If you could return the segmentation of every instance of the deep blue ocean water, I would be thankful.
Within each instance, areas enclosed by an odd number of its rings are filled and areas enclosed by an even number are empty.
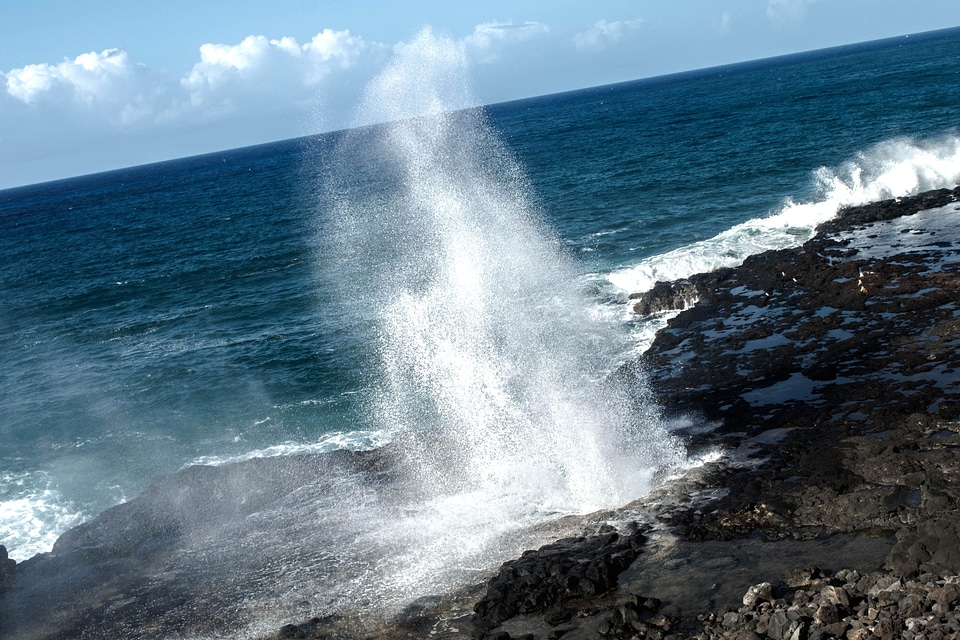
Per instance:
[[[407,426],[449,427],[465,449],[474,446],[472,419],[501,435],[554,423],[518,415],[548,411],[531,403],[531,393],[562,394],[582,384],[538,379],[570,362],[590,361],[571,375],[595,380],[642,348],[657,325],[630,318],[626,296],[660,281],[739,262],[752,252],[799,244],[840,206],[960,184],[960,30],[945,31],[524,100],[446,116],[444,139],[431,147],[432,127],[374,127],[258,146],[0,192],[0,540],[18,560],[49,549],[61,531],[137,494],[153,478],[195,462],[221,463],[253,456],[381,445]],[[566,354],[545,368],[527,370],[527,362],[544,360],[540,341]],[[571,279],[573,293],[555,293],[551,277]],[[427,223],[416,217],[437,209],[458,214]],[[483,403],[450,382],[464,377],[466,390],[484,389]],[[574,327],[568,334],[543,333],[556,321]],[[403,151],[384,165],[381,145]],[[585,399],[577,407],[610,404],[606,397]],[[463,331],[488,341],[466,344]]]

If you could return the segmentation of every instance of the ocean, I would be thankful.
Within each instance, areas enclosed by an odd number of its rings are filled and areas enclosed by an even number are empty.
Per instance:
[[[402,443],[421,500],[440,500],[456,547],[472,531],[513,527],[619,505],[640,497],[661,478],[692,464],[646,392],[642,375],[625,389],[609,382],[611,372],[643,351],[666,318],[637,319],[627,297],[667,280],[738,263],[752,253],[801,244],[841,207],[960,184],[960,28],[468,109],[447,110],[469,93],[469,70],[453,45],[426,33],[368,89],[360,117],[389,123],[0,191],[0,541],[18,561],[49,550],[60,533],[139,493],[152,479],[192,464],[225,464],[250,458]],[[491,561],[477,549],[468,562]]]

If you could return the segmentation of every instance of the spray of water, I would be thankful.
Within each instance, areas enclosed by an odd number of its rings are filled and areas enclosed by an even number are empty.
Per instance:
[[[387,125],[358,129],[344,138],[327,179],[329,197],[336,203],[328,236],[339,244],[333,249],[353,312],[372,316],[380,373],[369,419],[394,432],[405,463],[408,500],[385,534],[408,541],[395,555],[388,581],[402,587],[435,579],[451,565],[478,566],[501,550],[507,533],[559,515],[622,505],[647,491],[657,471],[678,464],[681,453],[642,398],[642,383],[612,384],[607,377],[628,336],[621,328],[593,314],[577,288],[574,267],[537,215],[524,174],[478,108],[454,109],[474,104],[465,83],[466,59],[458,45],[426,31],[402,50],[367,92],[360,121],[389,121]]]
[[[938,188],[951,188],[960,183],[960,138],[952,135],[936,140],[919,141],[905,138],[890,139],[872,146],[835,168],[821,167],[812,173],[814,197],[807,202],[786,201],[778,210],[735,226],[712,238],[645,259],[640,264],[610,273],[609,282],[625,293],[646,292],[659,281],[670,281],[725,267],[738,266],[747,257],[764,251],[798,246],[813,236],[818,225],[836,216],[840,209],[890,198],[907,196]]]

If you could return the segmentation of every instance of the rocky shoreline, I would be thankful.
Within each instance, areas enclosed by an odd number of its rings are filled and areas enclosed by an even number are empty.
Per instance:
[[[504,564],[486,585],[414,604],[382,630],[357,632],[351,620],[328,615],[274,627],[263,638],[566,638],[721,638],[786,640],[960,637],[960,231],[959,187],[845,210],[801,247],[753,256],[741,266],[660,285],[635,301],[638,314],[684,310],[670,320],[643,358],[620,371],[627,381],[638,367],[693,456],[704,462],[638,503],[582,520],[583,535],[561,539]],[[229,599],[204,602],[211,613],[193,628],[183,623],[204,586],[202,567],[190,574],[191,562],[252,563],[260,576],[283,571],[243,546],[264,539],[276,522],[238,538],[222,521],[240,517],[252,523],[259,510],[303,490],[298,478],[324,468],[371,478],[391,474],[390,452],[296,457],[281,464],[253,461],[222,468],[196,468],[154,483],[142,497],[62,536],[53,554],[15,565],[0,546],[0,638],[163,637],[164,628],[183,638],[203,630],[236,628]],[[219,549],[215,559],[176,548],[230,538],[235,549]],[[164,569],[175,554],[183,555],[180,576]],[[295,517],[285,526],[310,528]]]
[[[960,349],[960,238],[954,230],[960,218],[960,188],[847,209],[802,247],[752,256],[741,266],[660,285],[636,300],[636,313],[645,314],[681,309],[638,364],[667,413],[691,425],[681,430],[691,451],[718,451],[722,455],[666,489],[643,514],[652,535],[670,538],[676,551],[664,553],[649,544],[603,598],[586,599],[578,592],[526,609],[525,616],[487,621],[503,591],[495,577],[475,613],[488,638],[771,638],[775,640],[829,638],[958,638],[960,631]],[[731,559],[731,547],[751,541],[748,553]],[[840,552],[828,552],[826,546],[846,538]],[[690,582],[677,590],[666,583],[672,578]],[[553,565],[540,573],[563,572]]]

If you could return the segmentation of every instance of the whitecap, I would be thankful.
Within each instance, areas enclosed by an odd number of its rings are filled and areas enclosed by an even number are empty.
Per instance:
[[[937,140],[918,141],[906,138],[896,138],[876,144],[836,168],[820,167],[811,173],[816,196],[807,202],[797,202],[788,198],[777,210],[734,226],[714,237],[647,258],[634,265],[615,270],[606,279],[624,294],[649,291],[658,281],[671,281],[740,264],[752,254],[798,246],[813,236],[818,225],[836,216],[840,209],[891,198],[908,196],[939,188],[952,188],[960,183],[960,137],[948,136]]]

